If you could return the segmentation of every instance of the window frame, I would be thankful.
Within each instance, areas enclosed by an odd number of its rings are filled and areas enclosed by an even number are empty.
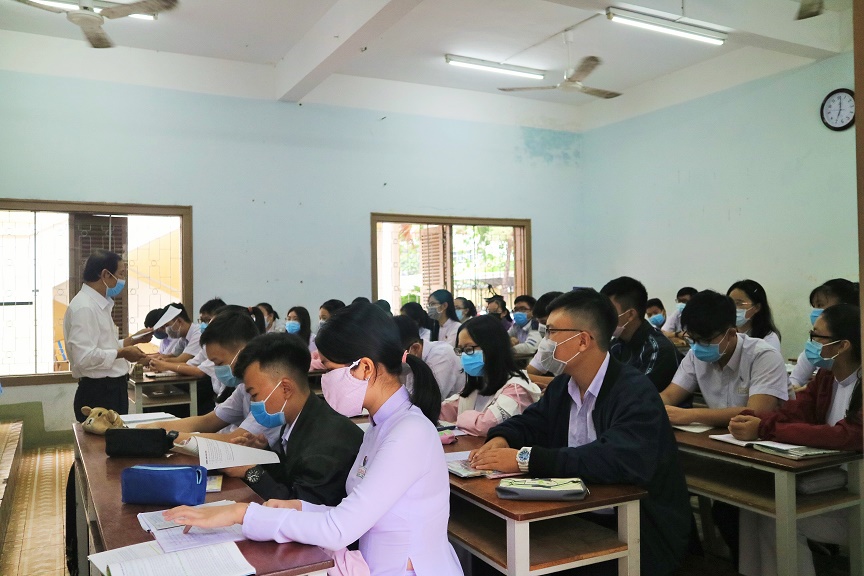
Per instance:
[[[457,226],[491,226],[523,228],[524,232],[525,293],[532,294],[532,262],[531,219],[488,218],[478,217],[460,217],[398,214],[371,212],[370,216],[371,258],[371,287],[372,301],[379,299],[377,277],[378,273],[377,244],[377,224],[386,222],[393,223],[422,224]],[[452,248],[450,256],[452,266]]]
[[[193,254],[192,231],[192,206],[93,202],[58,201],[27,199],[15,199],[1,198],[0,203],[0,210],[35,212],[50,212],[125,215],[154,216],[172,216],[181,218],[181,258],[183,263],[181,271],[182,285],[182,302],[189,301],[193,293]],[[8,387],[59,384],[64,384],[76,381],[69,371],[40,374],[25,374],[2,376],[2,387]]]

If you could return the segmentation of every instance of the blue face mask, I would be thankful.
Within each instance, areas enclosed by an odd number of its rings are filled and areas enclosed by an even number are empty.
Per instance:
[[[168,337],[167,333],[162,330],[158,330],[153,332],[153,336],[157,339],[162,340]]]
[[[736,327],[741,327],[746,324],[749,319],[746,317],[746,313],[751,309],[736,309]]]
[[[708,363],[717,362],[727,350],[720,351],[720,343],[705,345],[697,343],[692,343],[691,349],[698,360]]]
[[[202,333],[208,326],[208,323],[206,322],[200,322],[199,324],[199,328]]]
[[[657,328],[662,327],[665,321],[665,316],[662,314],[656,314],[648,318],[649,323],[653,326]]]
[[[295,334],[299,332],[301,326],[299,321],[290,320],[286,322],[286,331],[291,334]]]
[[[811,312],[810,317],[811,325],[815,325],[816,320],[820,317],[824,309],[820,308],[814,308]]]
[[[103,281],[106,287],[106,297],[112,299],[119,295],[125,287],[125,279],[117,279],[114,275],[109,272],[109,273],[117,281],[114,287],[108,287],[107,284]]]
[[[265,403],[280,386],[279,382],[277,384],[265,400],[250,403],[250,412],[259,424],[267,428],[279,427],[286,424],[286,419],[283,411],[287,402],[287,398],[280,411],[272,415],[266,411]]]
[[[460,358],[463,368],[466,374],[474,377],[478,377],[482,375],[485,362],[482,351],[478,350],[470,355],[463,353]]]
[[[460,321],[462,321],[464,317],[464,310],[460,309],[456,309],[455,312],[456,310],[457,319]]]
[[[836,355],[834,357],[826,358],[822,357],[821,353],[824,346],[838,343],[840,340],[825,344],[812,341],[808,341],[805,345],[805,356],[810,363],[819,368],[832,369]]]
[[[680,302],[679,301],[676,305],[676,307],[679,312],[679,313],[683,311],[686,306],[686,303]]]
[[[525,326],[529,320],[526,312],[514,312],[513,319],[516,324],[521,327]]]
[[[236,388],[242,381],[238,378],[234,376],[230,367],[239,355],[239,350],[231,362],[231,363],[222,365],[214,366],[214,372],[217,379],[229,388]]]

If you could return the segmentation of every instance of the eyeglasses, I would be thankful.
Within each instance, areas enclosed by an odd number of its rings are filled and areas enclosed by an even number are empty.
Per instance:
[[[753,303],[751,302],[740,300],[733,300],[734,304],[735,304],[736,308],[740,308],[745,307],[749,309],[749,308],[753,306]]]
[[[464,347],[458,347],[454,348],[454,352],[455,352],[457,356],[461,356],[463,354],[471,356],[479,349],[482,354],[482,350],[480,346],[466,346]]]
[[[522,306],[518,306],[513,308],[514,313],[515,312],[528,312],[532,309],[529,307]]]
[[[724,335],[725,332],[718,333],[713,336],[709,338],[702,338],[698,336],[690,334],[688,331],[683,334],[684,339],[692,343],[704,346],[708,346],[714,344],[714,340]]]
[[[809,339],[810,341],[814,341],[814,339],[819,339],[830,340],[834,339],[834,336],[829,335],[825,335],[819,334],[813,331],[809,331]],[[831,342],[832,344],[836,342],[838,341],[835,341],[835,342]]]

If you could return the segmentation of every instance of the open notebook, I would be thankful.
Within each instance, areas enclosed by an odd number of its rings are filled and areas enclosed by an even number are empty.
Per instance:
[[[753,448],[766,453],[795,460],[824,456],[843,453],[843,451],[830,449],[817,448],[798,445],[787,444],[778,442],[757,440],[753,441],[744,441],[736,439],[730,434],[709,435],[712,439],[740,446]]]

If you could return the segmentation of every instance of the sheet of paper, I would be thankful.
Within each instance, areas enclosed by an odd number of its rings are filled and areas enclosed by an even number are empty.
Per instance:
[[[171,414],[163,412],[156,412],[154,413],[130,414],[125,414],[121,416],[124,423],[130,428],[134,428],[140,424],[161,421],[177,420],[178,418]]]
[[[470,453],[470,451],[461,451],[459,452],[455,452],[445,453],[446,462],[450,462],[462,460],[467,460]]]
[[[771,441],[744,441],[736,439],[732,434],[721,434],[719,435],[710,435],[709,438],[745,447],[757,444],[774,448],[780,450],[787,450],[804,447],[800,445],[794,445]]]
[[[162,317],[156,322],[152,328],[156,330],[164,326],[173,320],[181,313],[180,309],[169,305]]]
[[[162,555],[163,553],[159,545],[155,541],[151,541],[89,555],[87,559],[103,574],[107,574],[107,569],[109,564],[114,564],[125,561]]]
[[[183,534],[184,527],[170,528],[153,532],[154,536],[164,552],[167,553],[226,542],[245,540],[241,525],[236,524],[229,527],[209,528],[192,527],[188,533]]]
[[[171,521],[166,521],[162,515],[164,510],[141,513],[137,515],[139,522],[144,530],[149,532],[171,528],[175,528],[182,525]],[[218,506],[234,504],[235,502],[231,500],[222,500],[203,504],[196,507],[203,507]]]
[[[273,452],[205,438],[194,438],[197,442],[200,465],[210,470],[236,466],[246,466],[279,462],[278,455]]]
[[[137,559],[115,564],[109,564],[108,569],[111,576],[151,576],[155,574],[178,576],[247,576],[254,575],[255,571],[242,554],[233,541],[216,545],[185,550],[176,553]]]
[[[698,433],[702,433],[709,430],[713,428],[712,426],[703,425],[699,424],[692,424],[690,425],[673,425],[673,428],[688,432]]]

